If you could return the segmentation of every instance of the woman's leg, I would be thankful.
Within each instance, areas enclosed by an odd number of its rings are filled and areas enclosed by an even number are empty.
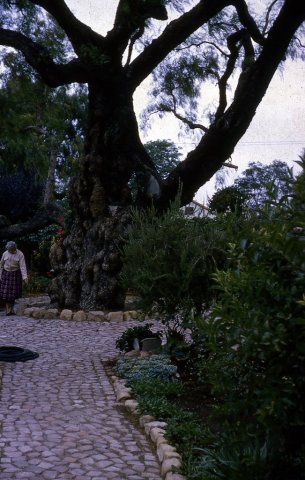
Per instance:
[[[14,313],[13,311],[14,301],[13,301],[8,302],[7,300],[6,305],[6,314],[9,315],[13,314]]]

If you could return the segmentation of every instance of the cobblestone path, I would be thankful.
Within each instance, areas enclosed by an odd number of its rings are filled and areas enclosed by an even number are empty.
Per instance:
[[[0,362],[0,367],[3,373],[0,397],[0,480],[161,480],[159,465],[147,439],[117,406],[112,387],[101,363],[115,354],[115,340],[131,323],[107,323],[52,320],[37,320],[19,316],[7,317],[0,313],[0,345],[12,345],[32,350],[39,353],[39,358],[25,362],[8,363]]]

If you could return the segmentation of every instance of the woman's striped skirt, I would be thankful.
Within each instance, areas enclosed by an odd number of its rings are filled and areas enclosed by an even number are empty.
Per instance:
[[[0,282],[0,299],[11,302],[18,298],[22,297],[22,278],[20,270],[14,271],[10,271],[2,270],[2,276]]]

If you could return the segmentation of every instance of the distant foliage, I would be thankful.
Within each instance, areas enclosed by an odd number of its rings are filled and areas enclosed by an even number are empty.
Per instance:
[[[230,186],[219,190],[215,192],[211,199],[209,203],[209,208],[212,213],[232,213],[236,212],[239,216],[242,213],[246,198],[246,195],[240,191],[238,187],[234,186]]]
[[[168,140],[157,140],[155,141],[150,141],[145,144],[145,148],[153,160],[156,166],[156,168],[161,178],[165,179],[172,170],[178,165],[181,154],[178,147],[172,141]]]
[[[20,171],[12,174],[4,174],[0,175],[0,213],[5,216],[13,223],[24,221],[31,217],[36,211],[41,201],[43,189],[43,184],[37,181],[33,172]]]
[[[270,164],[266,166],[260,162],[250,162],[248,168],[235,180],[233,185],[216,190],[209,203],[210,210],[215,213],[224,213],[235,212],[239,215],[243,214],[247,214],[252,211],[259,210],[266,201],[275,205],[280,201],[292,194],[292,188],[293,176],[292,171],[288,166],[286,162],[275,160]]]
[[[261,207],[267,200],[270,202],[272,197],[273,203],[277,202],[285,196],[291,194],[292,190],[292,183],[293,177],[291,169],[288,166],[286,162],[275,160],[269,165],[264,165],[260,162],[250,162],[248,168],[235,180],[234,185],[236,188],[245,198],[247,207],[254,209]]]

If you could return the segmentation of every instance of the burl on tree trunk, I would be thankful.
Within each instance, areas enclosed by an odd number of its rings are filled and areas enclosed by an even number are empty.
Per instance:
[[[121,269],[120,248],[129,218],[128,209],[124,207],[114,207],[109,207],[109,214],[99,218],[84,227],[83,222],[75,221],[69,234],[63,242],[56,243],[51,247],[50,257],[55,276],[51,283],[50,294],[52,302],[57,304],[61,307],[89,309],[119,309],[123,307],[125,297],[123,289],[119,285],[118,276]]]

